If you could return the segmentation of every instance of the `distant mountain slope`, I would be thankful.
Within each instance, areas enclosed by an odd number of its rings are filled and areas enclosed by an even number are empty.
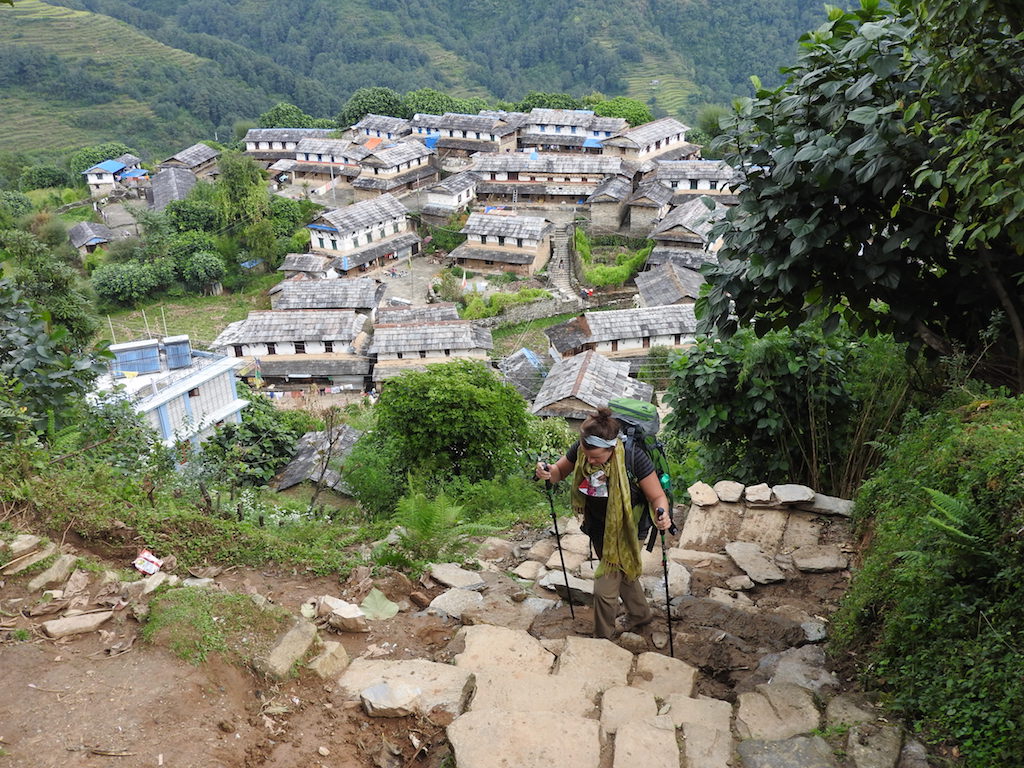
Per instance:
[[[430,86],[457,95],[516,101],[531,90],[626,94],[653,104],[654,110],[693,118],[696,105],[747,92],[749,74],[758,74],[767,84],[777,79],[776,69],[791,60],[797,36],[819,23],[823,13],[817,0],[535,0],[306,0],[292,3],[252,0],[19,0],[0,17],[13,31],[10,45],[0,52],[2,99],[25,106],[21,114],[49,114],[57,142],[74,144],[85,137],[119,138],[142,149],[174,146],[217,131],[226,135],[235,119],[253,119],[277,100],[288,100],[314,116],[334,116],[354,89],[369,85],[387,85],[401,92]],[[13,148],[27,149],[47,131],[21,125]],[[14,114],[0,115],[0,128],[14,128]],[[20,81],[13,71],[39,73]],[[117,102],[116,115],[99,107]]]

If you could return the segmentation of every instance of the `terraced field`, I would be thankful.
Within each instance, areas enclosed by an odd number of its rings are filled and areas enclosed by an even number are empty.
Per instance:
[[[648,103],[650,98],[654,97],[658,106],[670,115],[694,119],[688,99],[690,94],[698,92],[698,88],[690,78],[668,73],[686,71],[686,64],[680,60],[670,62],[649,60],[645,60],[628,68],[623,78],[628,84],[627,96]]]

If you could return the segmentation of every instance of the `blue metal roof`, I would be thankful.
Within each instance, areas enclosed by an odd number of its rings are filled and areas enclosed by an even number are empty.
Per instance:
[[[583,147],[590,148],[603,148],[603,145],[600,140],[592,137],[589,137],[584,140]]]
[[[148,176],[148,171],[141,169],[136,169],[127,172],[123,174],[122,178],[131,178],[143,176]]]
[[[115,173],[127,167],[124,164],[115,160],[106,160],[82,172],[84,174],[98,170],[101,170],[110,173]]]

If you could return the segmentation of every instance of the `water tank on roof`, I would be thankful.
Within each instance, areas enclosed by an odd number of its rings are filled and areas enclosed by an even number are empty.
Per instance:
[[[114,355],[113,373],[115,377],[159,372],[161,370],[159,350],[159,342],[154,339],[149,340],[110,345],[109,349]]]
[[[163,344],[166,352],[168,368],[172,370],[177,369],[185,368],[191,365],[192,361],[192,353],[189,336],[183,335],[181,336],[167,337],[163,339]]]

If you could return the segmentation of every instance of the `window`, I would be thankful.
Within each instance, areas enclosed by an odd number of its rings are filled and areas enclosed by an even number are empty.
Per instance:
[[[645,350],[646,349],[650,348],[650,337],[648,337],[644,336],[642,340],[642,346]]]
[[[480,139],[481,137],[481,136],[480,132],[475,132],[475,135],[476,139]]]
[[[272,355],[276,354],[276,344],[271,342],[267,344],[267,354]]]
[[[242,345],[233,345],[233,350],[234,356],[239,357],[243,355],[243,349]]]
[[[698,188],[698,180],[696,179],[690,179],[689,182],[689,188],[692,190],[697,190]]]
[[[333,250],[337,250],[338,248],[337,240],[332,238],[331,241],[331,249]]]
[[[521,238],[516,238],[516,243],[517,247],[523,247],[523,239]]]
[[[385,238],[386,236],[386,230],[382,229],[381,229],[378,234],[381,239]]]
[[[399,359],[403,359],[403,353],[401,352],[397,352],[396,354],[396,358]]]
[[[611,351],[615,353],[618,349],[618,341],[614,339],[611,343]]]
[[[318,237],[318,243],[320,248],[324,248],[325,246],[325,242],[323,238],[322,237]]]
[[[485,234],[481,235],[481,244],[487,244],[487,236],[488,235]]]
[[[451,351],[450,349],[446,349],[444,350],[444,354],[446,357],[450,357],[451,353]]]
[[[329,340],[326,340],[323,342],[324,346],[324,353],[333,353],[334,349],[333,348],[333,341]]]
[[[305,354],[306,352],[305,341],[294,341],[294,350],[295,354]]]
[[[396,234],[399,232],[399,225],[397,222],[393,223],[393,233]]]
[[[504,246],[505,244],[505,237],[503,236],[498,236],[498,245],[500,246]]]
[[[198,397],[200,393],[200,392],[199,388],[194,388],[188,391],[188,397],[191,398]]]
[[[367,239],[367,243],[371,243],[372,241],[373,235],[372,237],[372,232],[367,232],[366,235]]]
[[[486,260],[484,261],[485,265],[493,265],[495,261],[491,260]]]
[[[426,358],[426,351],[424,350],[420,350],[419,353],[419,357],[422,358]]]
[[[677,345],[681,344],[681,335],[679,334],[675,334],[674,337],[674,344]]]

